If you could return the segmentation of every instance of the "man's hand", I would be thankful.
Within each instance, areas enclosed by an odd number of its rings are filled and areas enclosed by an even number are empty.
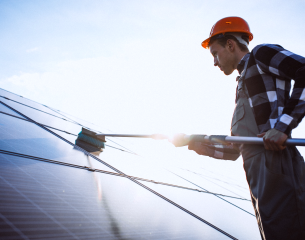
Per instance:
[[[259,137],[263,137],[265,149],[269,150],[278,151],[282,150],[286,148],[284,145],[288,137],[286,134],[276,129],[271,129],[267,131],[257,135]]]
[[[213,155],[214,151],[213,151],[207,147],[205,146],[200,142],[193,140],[193,141],[191,140],[188,145],[188,149],[191,150],[195,151],[197,154],[202,155],[209,156]]]

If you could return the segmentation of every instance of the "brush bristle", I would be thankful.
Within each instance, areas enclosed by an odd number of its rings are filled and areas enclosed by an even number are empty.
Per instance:
[[[105,148],[105,146],[104,142],[101,141],[92,136],[87,135],[82,132],[81,131],[78,135],[77,141],[78,140],[80,140],[87,143],[92,145],[98,148]]]

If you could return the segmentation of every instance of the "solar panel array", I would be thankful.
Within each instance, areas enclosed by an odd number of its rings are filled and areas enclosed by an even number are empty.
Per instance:
[[[123,143],[112,139],[107,140],[106,150],[98,157],[90,154],[73,144],[82,126],[101,132],[106,131],[97,126],[30,100],[0,89],[0,235],[0,239],[199,239],[260,239],[248,191],[242,184],[204,169],[182,169],[173,167],[168,169],[150,165]]]

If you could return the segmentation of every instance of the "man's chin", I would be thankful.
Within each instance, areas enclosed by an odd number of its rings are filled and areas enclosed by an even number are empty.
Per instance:
[[[225,75],[229,75],[232,74],[233,71],[223,70],[225,71],[223,71]]]

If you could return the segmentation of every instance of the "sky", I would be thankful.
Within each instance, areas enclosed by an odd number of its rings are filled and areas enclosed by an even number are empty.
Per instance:
[[[201,42],[207,38],[214,23],[220,19],[229,16],[238,16],[244,18],[249,24],[254,37],[249,49],[261,43],[274,43],[305,57],[305,47],[302,42],[305,38],[304,19],[305,0],[289,1],[250,1],[156,0],[116,0],[112,1],[94,0],[79,1],[75,0],[27,0],[0,0],[0,65],[0,87],[12,92],[104,127],[116,133],[144,134],[159,133],[212,134],[229,135],[232,115],[235,105],[236,72],[226,77],[218,68],[213,66],[213,59],[209,51],[201,48]],[[191,159],[202,161],[203,157],[189,152],[186,148],[176,149],[167,144],[141,141],[141,149],[152,157]],[[293,133],[293,137],[304,137],[305,127],[303,122]]]

